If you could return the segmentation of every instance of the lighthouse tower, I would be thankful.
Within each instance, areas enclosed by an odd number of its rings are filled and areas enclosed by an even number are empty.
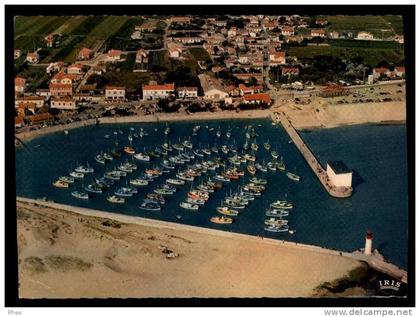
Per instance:
[[[372,253],[372,245],[373,235],[371,231],[367,231],[365,239],[365,245],[364,254],[370,256]]]

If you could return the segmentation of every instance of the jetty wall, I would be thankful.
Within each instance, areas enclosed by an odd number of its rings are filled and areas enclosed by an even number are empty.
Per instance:
[[[226,238],[235,237],[247,240],[258,241],[263,241],[272,245],[282,246],[337,256],[343,256],[354,260],[366,262],[371,267],[375,269],[407,283],[407,272],[388,262],[376,251],[372,256],[367,256],[358,251],[354,252],[347,252],[311,245],[250,235],[194,226],[184,224],[146,218],[142,217],[132,216],[109,212],[86,208],[73,206],[52,202],[21,197],[17,197],[17,202],[32,204],[72,212],[86,216],[98,217],[111,219],[125,223],[130,223],[158,228],[165,228],[177,230],[221,236]]]
[[[338,198],[346,198],[352,195],[352,187],[337,187],[332,184],[329,179],[326,171],[318,161],[307,145],[305,143],[295,129],[289,120],[283,112],[279,112],[272,115],[272,119],[276,122],[280,122],[288,134],[319,180],[324,187],[327,192],[332,196]]]

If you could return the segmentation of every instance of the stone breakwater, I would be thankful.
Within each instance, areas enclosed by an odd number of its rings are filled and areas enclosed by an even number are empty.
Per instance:
[[[351,196],[353,191],[352,187],[337,187],[332,184],[331,183],[327,175],[326,171],[318,161],[302,139],[284,113],[280,112],[273,115],[273,121],[280,122],[290,137],[317,177],[328,193],[332,196],[338,198],[346,198]]]

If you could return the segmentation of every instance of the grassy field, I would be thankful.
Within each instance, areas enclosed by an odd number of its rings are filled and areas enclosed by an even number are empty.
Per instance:
[[[126,50],[130,43],[131,39],[131,34],[133,33],[135,26],[142,23],[143,19],[139,18],[134,18],[127,20],[114,34],[114,36],[108,39],[106,45],[109,48],[124,50]]]
[[[357,40],[353,40],[339,39],[337,40],[330,40],[331,47],[332,46],[353,48],[354,47],[364,48],[389,49],[404,49],[403,44],[397,43],[399,42],[389,41],[375,41]]]
[[[189,51],[192,56],[197,60],[202,60],[204,61],[210,58],[209,54],[207,52],[204,48],[189,48]]]
[[[324,55],[329,55],[346,59],[350,59],[358,56],[362,57],[365,63],[371,66],[376,66],[379,62],[383,61],[387,61],[391,63],[400,63],[404,59],[404,55],[402,50],[389,49],[381,49],[361,48],[355,47],[351,48],[328,46],[330,47],[320,46],[311,46],[307,47],[292,47],[287,50],[287,54],[291,56],[296,56],[300,59],[309,59],[315,56]]]
[[[169,59],[169,55],[167,51],[154,51],[149,53],[149,69],[152,70],[155,68],[165,68],[169,70],[171,69],[171,63]]]
[[[396,34],[401,35],[403,34],[403,20],[401,16],[384,16],[383,18],[387,21],[394,30]]]
[[[28,92],[34,92],[39,88],[47,88],[47,85],[49,77],[46,73],[46,67],[36,66],[26,66],[19,74],[19,76],[21,76],[27,79],[28,87]]]
[[[356,33],[360,31],[368,31],[374,34],[374,36],[379,38],[383,37],[392,36],[397,32],[402,29],[402,18],[398,22],[398,17],[372,16],[373,15],[359,16],[344,16],[340,15],[338,16],[327,16],[327,20],[328,20],[330,24],[328,27],[329,30],[343,31]]]
[[[120,72],[106,72],[103,76],[107,81],[109,85],[123,86],[129,89],[139,90],[142,84],[149,84],[149,80],[153,80],[154,78],[150,73],[142,72],[135,72],[137,73],[129,72],[125,72],[123,77]]]

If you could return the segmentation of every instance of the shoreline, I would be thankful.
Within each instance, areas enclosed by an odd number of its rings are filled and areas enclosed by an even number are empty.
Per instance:
[[[115,213],[94,209],[79,207],[53,202],[21,197],[19,195],[16,199],[17,202],[42,206],[65,211],[87,216],[107,218],[125,223],[135,224],[148,226],[156,228],[163,228],[181,231],[185,231],[199,233],[203,233],[215,236],[230,237],[234,237],[249,241],[262,241],[274,245],[280,245],[293,248],[304,249],[310,251],[333,255],[335,256],[352,257],[352,253],[348,252],[330,249],[314,245],[305,244],[294,242],[250,235],[241,233],[219,230],[173,222],[166,221]]]
[[[373,121],[358,123],[350,123],[334,124],[325,126],[313,125],[309,125],[305,126],[301,125],[299,127],[295,127],[296,130],[300,132],[311,131],[319,130],[324,129],[331,129],[343,127],[350,127],[366,125],[373,126],[395,126],[406,125],[406,120],[386,120],[388,121],[372,122]]]
[[[348,278],[353,271],[366,265],[359,259],[331,254],[330,250],[301,245],[270,239],[150,219],[114,214],[111,218],[109,213],[66,206],[63,210],[59,204],[17,198],[19,275],[19,298],[143,298],[160,297],[183,298],[230,298],[269,297],[273,298],[308,297],[317,296],[320,285]],[[357,289],[353,296],[365,296],[365,291]],[[175,257],[167,257],[168,252],[175,253]],[[349,296],[344,291],[341,296]]]
[[[31,204],[37,206],[42,206],[54,209],[91,217],[106,218],[124,223],[145,226],[158,229],[167,229],[179,232],[185,232],[199,234],[206,234],[214,237],[231,238],[235,238],[244,241],[254,242],[257,241],[269,245],[288,248],[302,251],[328,255],[341,258],[345,258],[365,263],[371,268],[398,279],[405,283],[408,281],[407,275],[407,271],[386,260],[376,249],[371,256],[367,256],[359,250],[351,252],[329,249],[325,247],[264,237],[256,236],[240,233],[196,226],[179,223],[134,216],[115,213],[94,209],[79,207],[52,202],[16,196],[16,202]]]
[[[142,123],[172,122],[175,121],[193,121],[216,120],[257,119],[269,118],[272,112],[269,110],[246,110],[239,112],[230,111],[212,112],[201,112],[189,115],[183,114],[173,113],[143,116],[143,115],[120,117],[104,117],[96,119],[91,119],[75,122],[69,124],[47,127],[36,130],[24,132],[19,132],[14,135],[23,141],[28,141],[47,134],[59,132],[97,124],[101,125],[106,124]]]

